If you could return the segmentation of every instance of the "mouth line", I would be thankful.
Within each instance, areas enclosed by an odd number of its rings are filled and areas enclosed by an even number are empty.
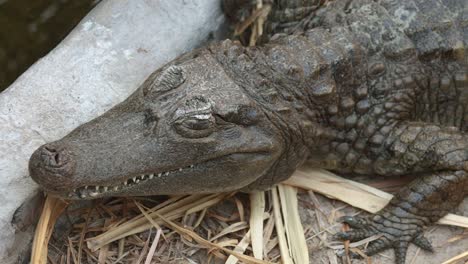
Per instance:
[[[239,155],[250,155],[254,154],[261,155],[267,155],[269,152],[260,151],[258,152],[238,152],[232,153],[219,157],[206,160],[200,163],[174,169],[162,172],[156,173],[147,173],[139,174],[135,176],[128,178],[116,184],[90,185],[83,186],[75,189],[67,194],[68,198],[73,199],[73,198],[84,199],[90,199],[102,197],[106,196],[109,194],[117,193],[122,191],[152,180],[157,178],[161,178],[166,177],[174,173],[178,173],[189,170],[193,171],[194,168],[198,166],[214,160],[218,160],[232,156]]]
[[[73,191],[68,193],[68,198],[77,197],[83,199],[90,198],[94,198],[110,193],[121,191],[135,186],[147,181],[152,180],[155,178],[160,178],[165,176],[169,176],[171,173],[180,172],[189,169],[193,169],[196,165],[191,165],[189,166],[163,172],[157,173],[151,173],[141,174],[127,179],[116,184],[108,185],[88,185],[81,187],[73,189]]]

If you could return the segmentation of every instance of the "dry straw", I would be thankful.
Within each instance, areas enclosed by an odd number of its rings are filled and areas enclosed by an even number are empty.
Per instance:
[[[250,213],[249,224],[244,220],[245,209],[239,199],[231,193],[182,196],[173,197],[151,208],[144,207],[140,201],[132,201],[126,206],[135,208],[141,213],[130,219],[119,219],[113,204],[95,207],[83,212],[84,219],[88,219],[95,208],[100,208],[113,217],[105,219],[103,229],[93,229],[88,221],[79,227],[77,243],[68,238],[69,245],[65,263],[83,263],[81,257],[83,252],[97,263],[106,263],[112,252],[109,248],[111,242],[118,244],[118,256],[113,263],[128,256],[131,252],[124,252],[122,244],[134,243],[141,248],[134,263],[151,263],[153,257],[160,255],[166,246],[162,239],[173,234],[161,231],[168,228],[178,233],[185,244],[196,249],[204,248],[214,257],[225,259],[225,263],[274,263],[276,257],[281,258],[281,263],[309,263],[309,256],[303,227],[300,221],[296,187],[315,191],[332,198],[337,199],[370,212],[379,211],[393,196],[369,186],[339,177],[329,172],[306,167],[301,168],[287,181],[267,192],[258,192],[250,195]],[[48,244],[56,220],[68,204],[52,197],[47,197],[34,240],[32,263],[47,264]],[[207,239],[192,231],[204,222],[210,208],[227,199],[233,200],[239,214],[230,219],[211,214],[225,226],[214,234],[209,230]],[[468,218],[454,215],[449,215],[441,220],[440,224],[468,227]],[[175,222],[197,214],[198,218],[194,219],[193,226],[189,229]],[[360,253],[358,249],[354,247],[366,244],[376,238],[372,237],[364,241],[350,244],[345,248]],[[146,240],[141,240],[136,234],[150,230],[156,230],[156,234],[148,236]],[[467,252],[445,262],[453,263],[467,257]],[[94,237],[84,236],[94,230],[102,230],[101,234]],[[327,247],[337,250],[344,249],[343,245]],[[237,217],[239,221],[229,224],[227,223]],[[253,246],[247,255],[249,245]],[[274,253],[276,247],[279,253]],[[72,244],[78,245],[77,249]],[[268,200],[270,207],[266,205]]]

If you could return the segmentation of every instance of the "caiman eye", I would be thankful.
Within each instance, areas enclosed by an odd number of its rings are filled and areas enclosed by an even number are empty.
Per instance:
[[[175,121],[174,126],[175,130],[182,136],[190,138],[200,138],[209,136],[214,131],[215,125],[215,121],[214,117],[210,114],[197,114],[195,115],[182,117]]]

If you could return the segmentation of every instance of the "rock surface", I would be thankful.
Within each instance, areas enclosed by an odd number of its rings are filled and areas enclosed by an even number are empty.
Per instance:
[[[153,1],[138,0],[126,1],[108,0],[101,3],[81,21],[79,25],[49,54],[37,62],[0,95],[0,199],[2,203],[0,210],[0,263],[8,264],[27,259],[26,251],[32,236],[32,227],[24,227],[24,222],[31,221],[31,206],[25,206],[19,218],[15,216],[16,225],[12,225],[13,216],[17,208],[37,192],[37,186],[28,176],[27,166],[29,157],[36,148],[44,143],[61,138],[79,125],[101,114],[127,97],[154,70],[174,57],[203,43],[223,22],[218,0],[199,1],[195,0]]]

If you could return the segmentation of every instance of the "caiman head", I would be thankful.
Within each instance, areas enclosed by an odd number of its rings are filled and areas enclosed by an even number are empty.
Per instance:
[[[273,124],[262,107],[242,88],[234,82],[210,50],[203,49],[185,55],[154,72],[139,89],[123,102],[96,119],[82,125],[60,140],[43,145],[33,153],[29,165],[30,176],[46,191],[53,195],[70,199],[89,199],[107,196],[131,196],[144,195],[205,193],[236,190],[249,185],[261,177],[265,177],[277,170],[278,160],[283,155],[285,142],[279,128]]]

